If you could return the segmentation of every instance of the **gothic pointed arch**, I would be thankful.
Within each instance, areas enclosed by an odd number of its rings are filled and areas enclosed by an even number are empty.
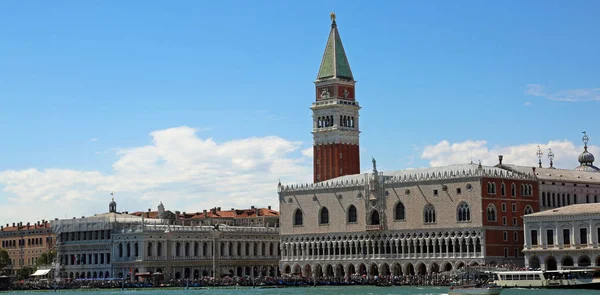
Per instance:
[[[497,210],[494,204],[489,204],[486,210],[486,213],[487,221],[494,222],[498,221],[497,220]]]
[[[397,220],[405,220],[405,207],[403,203],[404,202],[399,201],[396,205],[395,207],[394,214],[394,219]]]
[[[355,206],[354,205],[350,205],[348,208],[347,212],[347,222],[350,223],[356,223],[357,221],[357,210]]]
[[[377,210],[373,210],[370,215],[370,224],[373,225],[379,225],[380,223],[380,216],[378,211]]]
[[[524,212],[525,216],[526,214],[530,214],[534,212],[532,207],[529,205],[528,204],[525,208]]]
[[[470,207],[468,203],[464,201],[462,201],[457,207],[457,221],[462,222],[472,221],[471,220],[471,214]]]
[[[302,226],[303,224],[303,214],[301,209],[299,208],[297,208],[294,213],[293,225],[296,226]]]
[[[429,204],[424,207],[424,213],[423,211],[424,219],[424,223],[435,223],[436,221],[436,212],[435,207],[431,204]]]
[[[319,224],[329,224],[329,212],[327,208],[328,207],[322,207],[319,214]]]

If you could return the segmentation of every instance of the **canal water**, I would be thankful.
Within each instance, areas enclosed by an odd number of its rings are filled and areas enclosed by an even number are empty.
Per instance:
[[[317,295],[352,295],[356,294],[375,295],[444,295],[448,293],[448,287],[399,287],[395,286],[389,287],[361,286],[333,286],[329,287],[295,287],[266,289],[252,288],[224,289],[207,289],[173,290],[147,289],[121,290],[117,289],[107,290],[71,290],[55,292],[31,292],[27,291],[5,292],[1,294],[17,294],[21,295],[30,294],[56,293],[70,294],[101,295],[123,294],[124,295],[139,295],[143,294],[156,295],[184,295],[192,294],[239,295]],[[600,291],[596,290],[558,290],[536,289],[505,289],[500,295],[599,295]]]

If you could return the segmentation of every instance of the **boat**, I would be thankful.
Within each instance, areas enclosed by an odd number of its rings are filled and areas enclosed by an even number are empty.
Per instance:
[[[496,285],[490,284],[491,285],[486,284],[480,285],[472,284],[470,285],[465,285],[451,286],[448,292],[448,295],[498,295],[503,291],[502,287]]]
[[[510,288],[514,287],[521,288],[545,288],[568,289],[600,289],[600,268],[576,268],[568,269],[545,271],[541,270],[513,271],[492,271],[492,278],[494,283],[500,286]]]
[[[471,270],[467,267],[464,273],[458,273],[457,280],[451,284],[448,295],[498,295],[503,291],[502,287],[494,283],[489,281],[489,275],[483,272],[476,270]]]

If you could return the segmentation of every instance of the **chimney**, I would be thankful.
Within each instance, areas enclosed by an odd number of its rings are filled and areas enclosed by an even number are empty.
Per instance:
[[[181,212],[179,211],[175,211],[176,216],[179,216]]]
[[[251,206],[251,209],[255,209],[255,206]]]
[[[206,219],[207,215],[207,210],[205,209],[204,208],[203,213],[203,214]]]
[[[217,208],[215,207],[211,209],[212,214],[216,214]]]
[[[4,226],[0,226],[0,231],[3,231]]]
[[[13,222],[12,225],[14,227],[17,225]]]
[[[46,222],[45,219],[42,219],[42,223],[45,223]]]
[[[231,208],[231,211],[235,211],[235,208]]]
[[[146,214],[146,217],[149,218],[150,218],[150,212],[149,210]]]
[[[148,212],[151,212],[151,208],[148,208]]]
[[[217,207],[217,211],[221,211],[221,207]]]
[[[184,215],[186,215],[186,212],[181,213]]]
[[[498,157],[499,161],[499,165],[502,165],[503,157],[503,155],[499,155]]]
[[[536,167],[532,167],[533,171],[534,176],[535,175]]]
[[[270,204],[268,207],[268,210],[272,210],[270,209],[272,208]]]

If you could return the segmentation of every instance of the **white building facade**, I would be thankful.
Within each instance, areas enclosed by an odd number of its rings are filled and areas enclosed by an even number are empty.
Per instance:
[[[196,279],[207,276],[274,276],[278,274],[279,248],[279,228],[275,226],[229,226],[217,223],[213,220],[214,225],[200,225],[199,221],[179,223],[195,225],[176,225],[172,219],[146,218],[116,211],[116,204],[113,199],[109,206],[109,213],[88,217],[52,221],[52,229],[57,237],[57,255],[60,266],[60,278],[77,279],[128,278],[135,281],[139,276],[157,278],[162,280],[179,279]],[[279,212],[268,210],[271,214]]]
[[[600,266],[600,248],[599,244],[600,230],[600,202],[591,204],[577,204],[531,214],[524,216],[525,240],[524,250],[525,256],[525,265],[530,268],[548,270],[552,270],[576,267]]]

